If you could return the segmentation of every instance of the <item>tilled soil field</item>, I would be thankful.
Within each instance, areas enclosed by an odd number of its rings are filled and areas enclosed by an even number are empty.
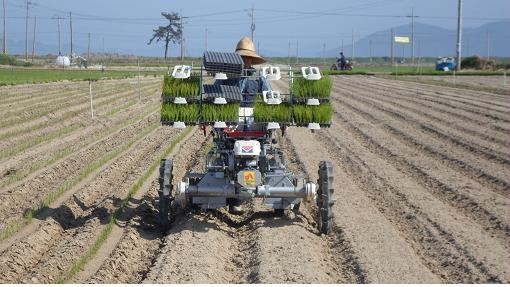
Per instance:
[[[246,204],[246,213],[241,216],[230,215],[226,210],[180,212],[167,235],[158,232],[157,221],[158,160],[168,157],[174,160],[174,180],[180,180],[188,170],[202,170],[211,139],[196,128],[177,130],[159,125],[159,98],[162,78],[143,78],[142,99],[138,99],[136,80],[98,81],[94,94],[96,118],[90,119],[87,84],[78,82],[0,88],[0,199],[0,276],[2,283],[56,283],[60,282],[111,283],[487,283],[510,283],[510,97],[501,94],[363,76],[334,76],[332,99],[335,113],[332,127],[312,133],[304,128],[291,127],[278,141],[286,156],[288,169],[316,181],[319,161],[328,160],[334,164],[335,226],[331,235],[318,234],[313,203],[301,205],[299,212],[277,214],[262,207],[257,200]],[[273,84],[283,91],[284,81]]]
[[[475,89],[490,90],[499,93],[510,95],[510,75],[492,76],[478,76],[464,75],[458,76],[407,76],[404,78],[411,78],[416,79],[420,81],[425,81],[437,84],[448,83],[453,86],[457,86],[469,88],[470,87]]]

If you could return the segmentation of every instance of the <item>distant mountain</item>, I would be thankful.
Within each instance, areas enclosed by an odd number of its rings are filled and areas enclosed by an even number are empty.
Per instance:
[[[478,55],[486,57],[489,46],[489,56],[510,57],[510,21],[503,21],[486,24],[477,28],[467,28],[463,29],[462,54],[464,56]],[[425,57],[452,56],[456,56],[456,41],[457,31],[445,29],[436,26],[415,22],[414,28],[415,34],[415,48],[414,53],[415,57],[423,56]],[[366,57],[370,56],[370,45],[372,52],[372,56],[390,56],[391,38],[391,29],[376,32],[355,42],[354,47],[354,57]],[[400,58],[404,54],[406,58],[411,56],[411,44],[404,44],[394,43],[394,56]],[[394,36],[402,36],[411,37],[412,33],[412,26],[409,24],[393,28]],[[326,51],[326,56],[333,57],[338,56],[341,47],[337,47]],[[350,58],[352,54],[352,45],[344,45],[344,54]],[[323,53],[319,52],[315,54],[318,57],[322,57]]]

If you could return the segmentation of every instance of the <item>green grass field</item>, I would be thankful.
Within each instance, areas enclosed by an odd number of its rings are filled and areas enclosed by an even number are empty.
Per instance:
[[[455,72],[451,71],[447,72],[441,71],[437,71],[432,67],[428,66],[424,67],[400,66],[357,66],[359,67],[354,67],[352,71],[329,71],[329,68],[326,67],[320,70],[325,74],[329,74],[333,75],[338,74],[377,74],[400,75],[433,75],[444,76],[451,75]],[[460,72],[456,72],[456,75],[461,76],[490,76],[503,75],[503,71],[493,71],[463,70]]]
[[[67,80],[74,81],[85,80],[116,79],[132,77],[137,75],[137,71],[106,71],[102,72],[98,70],[93,70],[49,69],[35,69],[13,68],[8,68],[6,69],[0,69],[0,86],[7,85],[13,85],[31,83],[43,83]],[[152,72],[140,71],[141,76],[154,76],[163,75],[163,72]]]
[[[118,79],[122,78],[133,77],[137,75],[136,67],[130,70],[106,70],[102,72],[98,70],[76,69],[40,69],[16,67],[12,66],[7,68],[0,68],[0,86],[23,84],[53,82],[67,80],[71,81],[109,79]],[[328,66],[324,65],[318,65],[323,74],[329,74],[333,75],[338,74],[372,74],[403,75],[452,75],[452,72],[435,71],[432,66],[419,67],[379,65],[377,66],[355,66],[352,71],[330,71]],[[497,75],[503,75],[503,72],[465,70],[467,71],[457,72],[456,75],[484,75],[488,76]],[[143,70],[140,72],[142,76],[162,76],[166,74],[166,70],[155,70],[151,71]],[[174,64],[173,62],[170,67]]]

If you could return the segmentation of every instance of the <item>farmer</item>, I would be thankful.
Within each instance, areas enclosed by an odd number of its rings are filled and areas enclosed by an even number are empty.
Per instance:
[[[346,63],[346,59],[343,53],[344,52],[340,52],[340,69],[343,70],[345,69]]]
[[[252,107],[254,99],[256,95],[262,93],[263,90],[271,90],[269,83],[263,77],[255,78],[248,78],[254,75],[256,71],[253,65],[263,64],[267,61],[256,53],[255,46],[251,39],[245,36],[240,40],[236,46],[235,52],[240,55],[243,61],[244,65],[244,70],[243,74],[244,78],[240,78],[240,87],[242,90],[243,97],[243,101],[241,104],[242,107]]]
[[[251,76],[255,70],[251,65],[256,65],[261,64],[267,61],[256,53],[254,44],[250,38],[245,36],[237,44],[235,52],[240,55],[243,60],[245,69],[248,69],[249,72],[252,72]]]
[[[241,103],[241,107],[253,107],[254,99],[257,94],[261,94],[263,90],[271,90],[271,87],[265,78],[260,76],[255,78],[256,69],[252,66],[267,62],[266,60],[257,54],[253,43],[250,38],[245,36],[237,44],[235,52],[241,56],[244,64],[244,69],[241,77],[230,77],[225,80],[217,80],[215,84],[234,86],[238,86],[241,90],[243,98]]]

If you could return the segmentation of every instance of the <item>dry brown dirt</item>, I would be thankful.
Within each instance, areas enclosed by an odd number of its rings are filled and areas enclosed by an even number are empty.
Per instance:
[[[299,212],[280,215],[263,208],[256,199],[246,204],[247,213],[242,216],[231,215],[225,211],[180,211],[166,236],[157,229],[158,183],[157,169],[143,181],[143,175],[174,139],[180,139],[168,157],[174,160],[174,180],[181,179],[188,170],[202,170],[211,139],[195,127],[183,138],[185,131],[159,126],[158,111],[162,78],[144,78],[142,82],[143,100],[138,100],[136,79],[97,82],[97,117],[90,120],[86,85],[78,82],[8,87],[0,87],[0,235],[0,282],[6,283],[249,283],[510,283],[510,95],[421,83],[384,79],[368,76],[333,76],[332,102],[334,109],[333,126],[313,133],[303,128],[290,127],[278,140],[291,171],[317,181],[319,160],[330,160],[334,166],[335,226],[331,235],[318,234],[314,204],[301,205]],[[85,261],[79,262],[92,248],[114,212],[134,186],[139,187],[120,214],[109,235]],[[41,209],[41,203],[53,194],[55,199]],[[37,210],[31,221],[26,218],[27,210]],[[286,84],[282,81],[273,84],[284,92]]]

